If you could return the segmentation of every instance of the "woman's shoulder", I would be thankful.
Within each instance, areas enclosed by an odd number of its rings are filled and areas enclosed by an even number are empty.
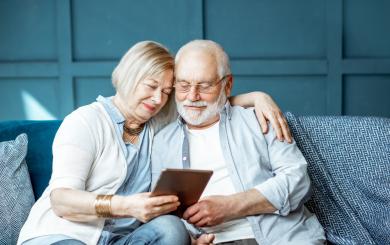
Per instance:
[[[68,115],[67,117],[97,117],[101,114],[102,110],[101,109],[103,108],[101,104],[98,102],[94,102],[87,105],[81,106],[79,107]]]
[[[102,105],[98,102],[93,102],[93,103],[83,106],[80,107],[75,110],[65,117],[64,121],[83,121],[88,123],[89,124],[94,124],[97,122],[101,121],[102,119],[106,119],[106,113]]]
[[[60,127],[60,132],[66,132],[67,134],[71,132],[75,134],[82,133],[89,131],[103,131],[109,127],[110,127],[109,122],[109,117],[105,111],[102,105],[98,102],[93,102],[93,103],[80,107],[75,110],[65,117]]]
[[[59,129],[56,134],[55,143],[59,144],[64,143],[76,144],[81,143],[85,145],[92,145],[101,142],[101,138],[105,136],[103,135],[112,131],[111,129],[110,122],[105,115],[104,109],[97,101],[88,105],[80,107],[65,117]]]

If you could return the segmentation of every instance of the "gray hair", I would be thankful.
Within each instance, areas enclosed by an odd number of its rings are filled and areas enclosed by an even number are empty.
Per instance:
[[[222,47],[217,43],[213,41],[209,40],[194,40],[189,42],[180,48],[177,53],[175,57],[175,64],[177,65],[180,60],[181,57],[186,51],[191,50],[196,50],[207,51],[207,52],[215,57],[217,62],[217,69],[218,75],[221,79],[224,76],[231,74],[231,70],[228,56]]]

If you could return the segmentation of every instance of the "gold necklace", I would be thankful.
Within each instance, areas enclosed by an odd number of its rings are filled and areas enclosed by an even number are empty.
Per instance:
[[[139,135],[142,131],[144,127],[144,124],[140,125],[140,127],[136,128],[128,128],[124,123],[123,128],[125,133],[126,131],[127,135],[122,136],[124,137],[125,143],[130,143],[134,144],[138,141],[138,137]],[[126,139],[127,137],[129,141],[126,141]]]
[[[124,131],[130,135],[131,136],[136,136],[134,135],[138,136],[141,133],[143,129],[145,124],[141,124],[139,127],[135,128],[131,128],[127,127],[124,123],[123,127]]]

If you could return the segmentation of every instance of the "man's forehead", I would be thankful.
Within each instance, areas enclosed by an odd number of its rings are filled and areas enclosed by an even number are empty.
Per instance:
[[[175,68],[176,77],[179,79],[181,78],[185,79],[200,80],[209,80],[217,78],[217,63],[215,59],[212,55],[202,52],[187,52],[182,55]]]
[[[182,53],[180,57],[179,62],[182,61],[184,61],[188,59],[194,60],[205,61],[211,61],[215,60],[215,57],[212,52],[209,51],[204,49],[191,49],[183,52]]]
[[[209,69],[183,69],[181,70],[176,72],[176,79],[191,82],[191,81],[206,82],[210,81],[210,82],[218,78],[217,74],[218,73],[214,71]]]

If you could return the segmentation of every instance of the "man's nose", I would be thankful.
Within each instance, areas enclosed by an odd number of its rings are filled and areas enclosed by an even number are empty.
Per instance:
[[[192,101],[198,101],[200,99],[200,95],[198,90],[198,86],[191,86],[191,87],[187,95],[187,99],[191,100]]]

